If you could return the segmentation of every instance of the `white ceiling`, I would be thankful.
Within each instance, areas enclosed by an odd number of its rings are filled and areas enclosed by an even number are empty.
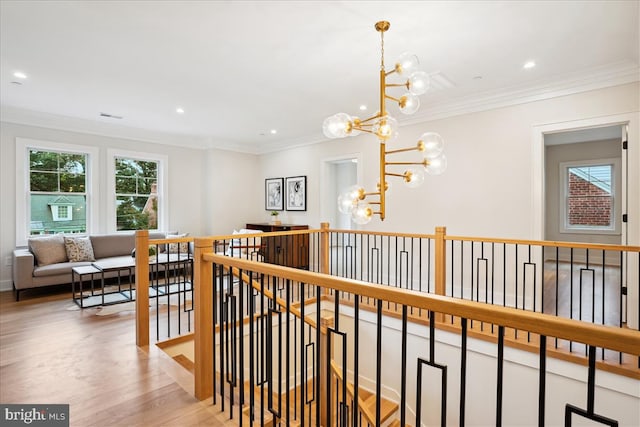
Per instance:
[[[384,18],[392,23],[385,37],[385,57],[388,68],[403,51],[412,51],[419,56],[423,70],[437,77],[440,86],[421,97],[422,108],[407,123],[640,80],[639,1],[391,1],[4,1],[0,2],[0,90],[3,120],[94,132],[149,141],[205,147],[219,147],[258,153],[324,140],[321,129],[323,118],[340,111],[365,116],[377,110],[380,39],[373,23]],[[13,83],[17,69],[29,75],[21,86]],[[119,120],[99,117],[102,112],[124,117]],[[538,65],[529,71],[522,68],[529,59]],[[359,104],[368,104],[369,113],[359,112]],[[175,114],[177,105],[185,109],[185,115]]]

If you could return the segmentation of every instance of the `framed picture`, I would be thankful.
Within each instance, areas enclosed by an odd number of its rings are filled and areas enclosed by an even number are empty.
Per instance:
[[[283,178],[266,178],[265,181],[265,210],[280,211],[284,209],[283,205],[284,197]]]
[[[296,177],[288,177],[285,179],[286,197],[286,211],[306,211],[306,202],[307,198],[306,189],[306,176],[298,176]]]

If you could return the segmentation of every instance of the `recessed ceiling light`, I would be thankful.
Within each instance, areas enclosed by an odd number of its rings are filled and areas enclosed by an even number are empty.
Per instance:
[[[479,75],[475,76],[472,78],[475,80],[479,80],[483,79],[483,76]]]
[[[26,79],[27,77],[28,76],[24,73],[20,71],[17,71],[13,73],[13,76],[20,79]]]
[[[273,135],[277,134],[277,130],[276,129],[272,129],[271,128],[270,133]]]
[[[524,69],[530,69],[535,67],[536,65],[537,64],[533,61],[527,61],[523,66]]]
[[[180,114],[184,114],[185,112],[183,108],[179,107],[176,108],[176,113]]]
[[[367,110],[367,106],[363,104],[364,105],[360,105],[359,109],[362,111],[363,111]]]

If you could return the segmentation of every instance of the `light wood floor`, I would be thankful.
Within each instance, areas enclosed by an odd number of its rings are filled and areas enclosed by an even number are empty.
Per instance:
[[[5,403],[53,403],[70,404],[70,426],[157,426],[236,425],[208,401],[198,402],[188,390],[193,390],[193,376],[155,346],[139,350],[135,344],[135,321],[133,312],[118,313],[108,316],[95,316],[97,309],[76,310],[67,288],[54,290],[50,288],[43,292],[35,291],[25,294],[23,301],[15,302],[13,292],[0,292],[0,402]]]

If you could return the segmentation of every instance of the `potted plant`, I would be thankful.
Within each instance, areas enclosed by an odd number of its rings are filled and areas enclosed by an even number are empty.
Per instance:
[[[276,225],[280,225],[281,223],[282,222],[278,219],[279,213],[278,211],[271,211],[271,218],[272,216],[271,224]]]

